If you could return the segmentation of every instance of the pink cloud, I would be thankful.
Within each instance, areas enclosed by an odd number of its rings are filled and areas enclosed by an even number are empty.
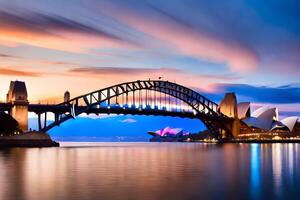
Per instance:
[[[27,13],[27,15],[18,15],[0,11],[0,25],[1,29],[0,34],[0,45],[2,45],[14,47],[23,44],[57,50],[79,53],[88,53],[88,49],[95,48],[135,48],[137,44],[134,44],[130,41],[121,38],[106,32],[101,29],[86,25],[63,17],[55,16],[51,16],[39,13],[31,14],[33,13]]]
[[[192,28],[168,19],[162,16],[158,18],[143,15],[128,8],[121,8],[115,5],[111,5],[109,9],[103,10],[106,14],[111,15],[119,20],[140,31],[155,37],[160,40],[165,44],[169,45],[169,48],[172,48],[185,55],[196,57],[200,59],[218,63],[223,63],[227,64],[231,71],[238,72],[244,72],[242,73],[250,72],[256,69],[258,64],[258,58],[255,52],[237,43],[225,41],[196,30]]]
[[[132,47],[124,42],[117,41],[99,36],[94,35],[88,36],[82,33],[74,33],[66,31],[61,31],[55,35],[46,35],[42,33],[35,33],[28,30],[21,30],[16,28],[14,29],[8,29],[2,28],[0,34],[0,40],[1,44],[8,46],[16,46],[20,44],[24,44],[29,45],[46,48],[57,50],[72,52],[77,53],[88,53],[88,49],[101,47],[104,48],[130,48]]]

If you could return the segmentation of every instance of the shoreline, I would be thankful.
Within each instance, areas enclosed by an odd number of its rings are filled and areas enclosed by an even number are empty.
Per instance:
[[[1,140],[0,138],[0,148],[7,147],[42,147],[59,147],[60,145],[59,143],[51,140],[13,140],[15,139],[7,140]]]
[[[238,143],[246,143],[251,144],[251,143],[255,144],[256,143],[262,144],[266,143],[300,143],[300,139],[283,139],[281,140],[218,140],[220,141],[216,140],[208,141],[200,140],[190,141],[192,142],[196,142],[210,144],[218,144],[233,143],[237,144]]]
[[[19,135],[8,136],[4,136],[0,137],[0,148],[7,147],[59,147],[60,145],[59,143],[52,140],[50,136],[46,133],[40,132],[26,132],[28,133],[17,134]]]
[[[283,139],[281,140],[240,140],[224,141],[219,141],[222,143],[300,143],[300,139]]]

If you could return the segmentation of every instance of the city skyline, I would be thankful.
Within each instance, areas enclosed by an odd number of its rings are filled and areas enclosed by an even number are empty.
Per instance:
[[[240,101],[249,101],[259,104],[275,105],[284,113],[296,113],[299,117],[300,107],[299,56],[300,41],[297,2],[291,1],[282,3],[278,1],[266,2],[255,1],[210,3],[194,1],[153,1],[149,2],[133,1],[74,1],[70,2],[46,1],[42,3],[34,1],[4,1],[0,2],[0,75],[1,79],[0,90],[0,99],[4,102],[10,80],[24,80],[28,86],[29,100],[33,102],[44,101],[60,102],[65,91],[70,90],[72,97],[121,82],[148,78],[155,79],[159,77],[191,87],[218,102],[226,92],[236,92]]]

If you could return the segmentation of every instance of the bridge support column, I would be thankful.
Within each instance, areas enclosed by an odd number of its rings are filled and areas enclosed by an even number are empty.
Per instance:
[[[10,111],[10,115],[15,119],[16,119],[19,125],[19,129],[23,131],[24,132],[28,130],[28,105],[29,105],[26,86],[25,82],[15,81],[11,81],[9,90],[7,96],[7,102],[12,104],[13,106],[11,110]]]
[[[56,124],[59,120],[59,114],[57,113],[54,114],[55,118],[55,122]]]
[[[47,112],[45,112],[44,117],[44,129],[47,125]]]
[[[40,131],[42,129],[41,124],[41,114],[39,112],[38,117],[38,130]]]

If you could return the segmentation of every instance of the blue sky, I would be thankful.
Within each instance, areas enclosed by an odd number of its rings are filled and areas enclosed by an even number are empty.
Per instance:
[[[175,117],[164,117],[156,116],[158,117],[137,116],[127,115],[129,116],[121,115],[117,116],[113,115],[102,115],[98,118],[96,118],[79,117],[74,120],[70,120],[58,127],[54,128],[48,133],[53,137],[59,140],[64,140],[105,141],[118,141],[118,137],[126,136],[121,140],[134,141],[147,141],[151,136],[146,133],[149,131],[155,131],[168,126],[175,128],[175,127],[179,127],[191,133],[197,133],[205,129],[205,127],[202,122],[196,119],[191,119]],[[35,119],[31,119],[30,122],[32,128],[37,130],[37,124]]]

